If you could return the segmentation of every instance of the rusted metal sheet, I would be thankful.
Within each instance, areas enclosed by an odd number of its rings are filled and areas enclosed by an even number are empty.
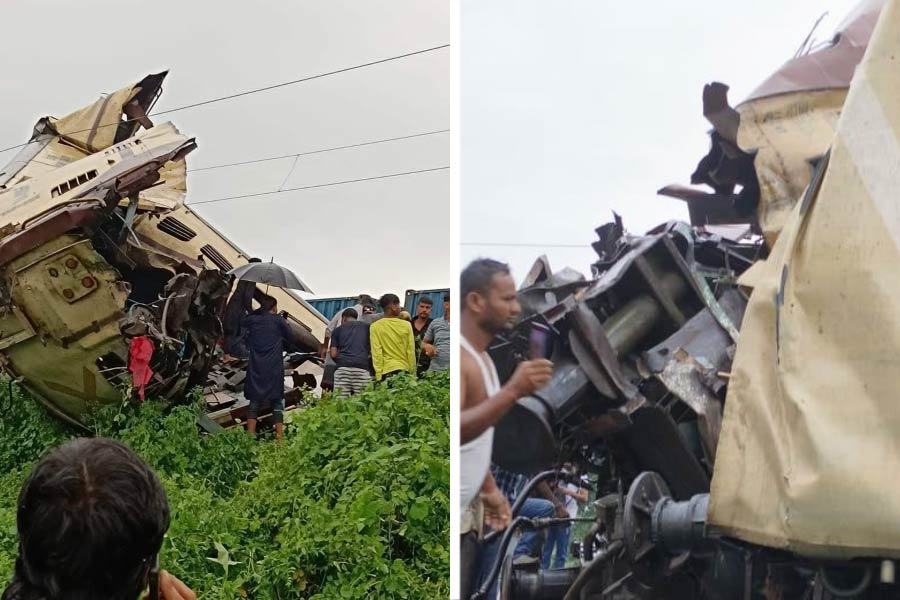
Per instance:
[[[849,87],[856,67],[862,59],[885,0],[865,0],[857,5],[838,27],[834,38],[824,47],[793,58],[786,63],[756,88],[748,97],[745,102],[781,94]]]

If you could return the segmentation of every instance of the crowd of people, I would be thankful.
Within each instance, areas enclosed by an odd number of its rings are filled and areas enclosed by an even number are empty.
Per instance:
[[[430,318],[434,303],[426,296],[419,301],[414,319],[404,310],[397,295],[388,293],[377,300],[382,312],[376,312],[374,299],[367,295],[361,295],[356,305],[338,312],[328,324],[320,353],[325,362],[322,384],[322,390],[333,390],[335,395],[354,395],[366,388],[373,381],[384,381],[403,372],[415,377],[430,372],[448,370],[450,365],[450,298],[448,293],[443,296],[444,315],[436,319]]]
[[[17,518],[19,553],[12,580],[2,594],[2,600],[40,600],[48,598],[137,598],[149,588],[151,598],[167,600],[195,600],[196,595],[182,582],[159,567],[158,556],[170,519],[166,495],[155,472],[128,447],[114,440],[81,438],[65,444],[50,452],[36,465],[20,491]],[[444,295],[444,317],[431,319],[432,300],[421,299],[415,318],[402,319],[400,299],[394,294],[384,294],[378,302],[383,312],[377,313],[371,297],[361,296],[358,305],[342,310],[329,325],[323,351],[331,359],[334,394],[356,394],[373,381],[384,381],[402,372],[415,376],[450,368],[450,295]],[[292,342],[293,334],[275,299],[260,292],[251,282],[240,282],[226,310],[225,349],[228,358],[249,360],[244,391],[249,402],[247,430],[255,432],[259,411],[267,406],[272,409],[277,439],[281,441],[284,404],[283,349]],[[260,306],[253,311],[249,307],[254,299]]]
[[[116,441],[98,438],[74,440],[50,452],[36,465],[20,491],[17,519],[19,553],[12,580],[2,595],[2,600],[37,600],[47,598],[137,598],[149,587],[150,597],[168,600],[195,600],[195,594],[181,581],[158,567],[158,556],[170,519],[166,495],[154,471],[130,449]],[[340,311],[329,325],[323,352],[332,360],[334,394],[356,394],[373,381],[384,381],[402,372],[415,376],[450,368],[450,295],[444,295],[444,317],[431,319],[432,300],[423,297],[413,318],[403,319],[400,299],[394,294],[384,294],[378,302],[383,312],[377,313],[371,297],[361,296],[357,305]],[[260,409],[271,406],[278,440],[282,438],[283,386],[283,352],[293,335],[274,298],[260,294],[255,285],[238,284],[224,340],[228,357],[249,359],[244,395],[249,399],[248,430],[254,433]],[[254,298],[260,304],[256,310],[247,310]]]
[[[501,385],[497,371],[487,349],[497,335],[511,330],[521,313],[514,281],[507,265],[490,259],[479,259],[469,264],[461,274],[460,295],[462,304],[460,316],[461,346],[460,426],[461,576],[462,597],[467,598],[475,589],[486,588],[489,600],[496,597],[496,573],[491,572],[501,539],[496,535],[490,543],[484,542],[487,532],[506,529],[511,520],[511,508],[525,491],[527,475],[502,469],[492,461],[494,426],[519,399],[533,394],[546,385],[552,377],[553,364],[545,358],[535,357],[520,363],[506,383]],[[587,501],[588,492],[572,481],[577,481],[572,465],[560,465],[563,474],[557,480],[540,482],[522,501],[517,515],[531,519],[557,519],[548,531],[527,531],[521,537],[513,552],[515,561],[541,561],[543,568],[563,568],[567,558],[571,523],[577,517],[578,503]]]
[[[378,299],[379,313],[374,298],[365,294],[360,295],[356,304],[335,314],[326,327],[325,339],[318,352],[325,365],[320,388],[338,395],[357,395],[373,381],[385,381],[400,373],[421,376],[428,372],[447,370],[450,366],[450,294],[443,296],[444,316],[432,319],[433,301],[427,296],[418,301],[415,318],[404,311],[397,295],[388,293]],[[276,438],[280,442],[283,436],[284,390],[284,351],[291,346],[294,337],[283,312],[279,314],[276,299],[262,292],[252,281],[238,281],[225,309],[223,320],[225,361],[248,360],[244,394],[248,402],[247,431],[255,433],[260,412],[271,409]],[[260,306],[253,310],[254,301]]]
[[[57,597],[60,590],[81,589],[84,597],[135,597],[150,584],[166,600],[193,599],[193,593],[182,583],[154,565],[169,521],[166,497],[153,471],[126,447],[109,440],[75,440],[51,452],[35,468],[21,490],[17,520],[20,549],[14,577],[3,596],[4,600]],[[526,489],[527,476],[493,464],[493,427],[519,399],[538,393],[552,378],[553,364],[540,356],[521,362],[503,385],[487,349],[496,336],[512,329],[521,313],[514,282],[507,265],[483,258],[469,264],[461,274],[460,428],[461,576],[463,598],[477,588],[487,589],[486,599],[496,598],[496,558],[501,535],[486,544],[485,533],[503,530],[511,523],[511,506],[519,503],[518,516],[542,520],[550,526],[524,532],[513,551],[514,561],[540,562],[543,568],[564,568],[569,551],[570,526],[578,513],[578,503],[589,499],[571,464],[560,465],[560,477]],[[450,368],[450,295],[444,296],[444,317],[431,319],[432,301],[422,298],[414,315],[404,319],[399,297],[387,293],[378,300],[379,314],[371,297],[360,296],[358,305],[341,310],[329,324],[321,353],[330,366],[324,382],[333,384],[334,395],[355,395],[375,381],[386,381],[402,372],[414,376]],[[240,346],[232,341],[229,351],[248,355],[250,363],[244,392],[250,402],[249,430],[253,431],[260,406],[268,401],[275,411],[283,400],[283,345],[293,335],[274,298],[263,297],[257,310],[242,317]],[[276,433],[281,437],[280,414],[275,415]],[[254,292],[247,286],[248,300]]]

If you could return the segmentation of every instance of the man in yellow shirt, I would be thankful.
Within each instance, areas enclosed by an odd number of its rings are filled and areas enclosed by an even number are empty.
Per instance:
[[[399,318],[402,308],[398,296],[391,294],[386,294],[380,298],[379,303],[383,310],[384,317],[371,324],[370,329],[370,338],[371,354],[376,380],[381,380],[404,371],[415,377],[416,369],[415,342],[410,322]]]

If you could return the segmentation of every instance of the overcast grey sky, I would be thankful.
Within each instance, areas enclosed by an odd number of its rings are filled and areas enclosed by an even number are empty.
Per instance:
[[[687,0],[680,2],[630,2],[598,0],[463,0],[461,24],[461,210],[462,264],[482,255],[510,262],[519,281],[539,254],[546,253],[554,270],[568,265],[587,274],[596,256],[588,244],[596,240],[595,227],[611,220],[612,209],[622,215],[627,230],[638,234],[668,219],[689,219],[682,201],[655,195],[658,188],[670,183],[687,183],[697,163],[709,148],[708,123],[702,116],[702,85],[716,80],[730,85],[729,99],[734,105],[794,54],[819,16],[828,11],[815,37],[826,41],[856,0],[758,0],[754,2]],[[532,248],[468,245],[476,242],[535,244]],[[576,244],[578,248],[549,248],[546,244]]]
[[[0,121],[0,148],[27,140],[36,119],[45,115],[61,116],[152,72],[170,69],[157,111],[447,43],[451,41],[451,3],[443,1],[396,0],[262,1],[252,2],[97,0],[8,0],[3,4],[4,32],[0,46],[4,58],[0,89],[4,108]],[[449,286],[449,171],[436,172],[199,206],[195,209],[247,252],[288,265],[321,296],[392,292]],[[188,157],[188,168],[274,156],[449,128],[451,48],[166,116],[184,133],[196,137],[200,148]],[[445,166],[449,164],[449,133],[300,158],[285,188]],[[290,169],[292,159],[190,174],[188,202],[279,189]],[[14,151],[0,154],[2,164],[14,156]]]

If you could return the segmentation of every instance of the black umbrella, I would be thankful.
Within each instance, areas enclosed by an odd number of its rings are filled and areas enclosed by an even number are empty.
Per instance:
[[[278,287],[303,291],[312,293],[311,289],[304,283],[290,270],[274,263],[251,262],[233,269],[227,272],[238,280],[250,281]]]

